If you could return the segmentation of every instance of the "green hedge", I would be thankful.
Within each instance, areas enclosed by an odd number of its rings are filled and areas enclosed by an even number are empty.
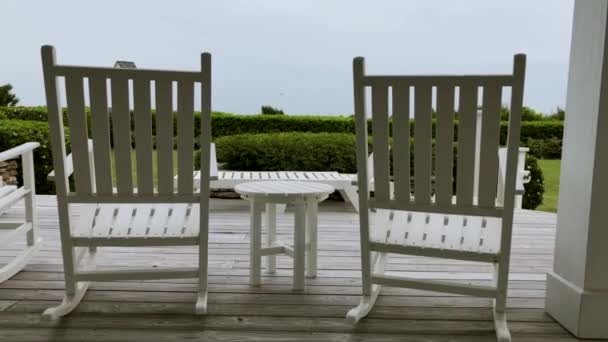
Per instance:
[[[221,112],[212,112],[212,130],[214,138],[230,135],[249,133],[253,134],[260,133],[293,132],[323,132],[354,133],[355,129],[353,119],[349,117],[331,116],[298,116],[276,115],[239,115]],[[47,112],[45,106],[35,107],[0,107],[0,118],[5,117],[9,119],[41,121],[47,121]],[[195,112],[195,134],[200,136],[200,112]],[[174,113],[174,130],[177,135],[177,115]],[[155,113],[152,112],[153,131],[156,131]],[[67,109],[63,109],[64,120],[67,124]],[[133,116],[131,112],[131,122],[133,126]],[[90,115],[89,107],[85,112]]]
[[[34,157],[36,188],[37,194],[50,194],[55,193],[54,187],[54,183],[46,181],[46,177],[53,168],[52,163],[52,158],[48,127],[45,122],[35,121],[9,120],[0,120],[0,151],[4,151],[27,142],[39,142],[41,146],[35,150]],[[69,143],[69,133],[66,128],[66,139]],[[22,173],[20,169],[19,174],[21,178]],[[22,179],[18,178],[21,185]]]
[[[356,173],[355,136],[351,134],[337,133],[277,133],[275,134],[245,134],[221,137],[215,140],[218,161],[224,163],[224,168],[232,170],[267,171],[335,171],[343,173]]]
[[[353,118],[344,116],[300,116],[278,115],[240,115],[218,112],[213,112],[212,117],[212,133],[215,138],[229,135],[286,132],[318,132],[341,133],[355,133],[355,127]],[[542,121],[523,121],[521,131],[521,141],[524,145],[530,139],[536,139],[561,138],[563,134],[563,121],[555,120],[544,120]],[[46,107],[0,107],[0,117],[3,115],[10,119],[47,121]],[[507,138],[508,122],[501,122],[500,137],[501,144],[505,144]],[[195,113],[195,135],[200,135],[200,113]],[[410,123],[410,132],[414,131],[414,122],[413,119]],[[456,121],[454,128],[456,138],[458,131],[458,125]],[[153,120],[153,129],[155,132],[155,120]],[[367,128],[371,132],[371,122]],[[176,121],[173,129],[177,129]],[[433,122],[433,132],[435,128],[435,122]]]
[[[340,133],[275,133],[273,134],[245,134],[221,137],[215,140],[218,160],[224,163],[225,168],[235,170],[268,171],[335,171],[343,173],[356,173],[355,135]],[[37,193],[42,194],[54,193],[54,184],[46,180],[46,176],[53,169],[47,124],[39,121],[0,120],[0,152],[30,141],[36,141],[42,145],[34,153]],[[537,166],[534,157],[528,157],[527,164],[532,173],[532,181],[526,185],[526,193],[524,197],[524,208],[533,209],[542,202],[542,193],[544,188],[542,172]],[[66,128],[67,147],[69,148],[69,132]],[[197,163],[200,164],[200,156],[197,156]]]

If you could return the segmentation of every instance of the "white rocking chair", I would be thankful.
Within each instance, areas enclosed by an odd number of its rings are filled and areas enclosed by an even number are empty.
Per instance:
[[[518,150],[525,69],[525,55],[515,55],[513,75],[467,76],[371,76],[365,74],[363,57],[354,58],[354,96],[356,124],[363,296],[359,305],[348,312],[347,318],[355,323],[368,314],[372,308],[383,285],[493,298],[493,310],[496,333],[499,341],[511,341],[505,314],[518,157]],[[445,281],[408,278],[385,273],[386,256],[393,253],[490,263],[495,266],[492,285],[476,285]],[[511,112],[509,120],[505,183],[502,187],[504,198],[497,197],[499,158],[499,137],[501,98],[504,87],[511,87]],[[374,193],[372,197],[368,181],[368,138],[366,108],[366,86],[371,88]],[[478,193],[474,193],[476,118],[479,88],[483,88],[481,134]],[[453,197],[453,157],[455,109],[455,94],[457,87],[459,96],[456,192]],[[414,110],[414,165],[410,166],[409,143],[410,100]],[[437,120],[435,137],[432,130],[433,88],[436,88],[436,100]],[[392,134],[389,133],[389,87],[392,92]],[[413,189],[410,190],[410,167],[415,176]],[[435,176],[434,193],[431,187],[431,175]],[[389,135],[393,137],[393,147],[389,149]],[[410,99],[410,88],[414,89],[414,97]],[[391,152],[393,162],[392,175],[390,166]],[[433,168],[433,149],[435,149],[435,160]],[[392,179],[394,189],[389,185]]]
[[[0,269],[0,283],[9,279],[17,273],[24,267],[41,245],[42,239],[35,237],[36,218],[35,211],[35,182],[34,173],[33,150],[40,146],[38,142],[29,142],[0,153],[0,162],[20,157],[22,161],[23,177],[23,186],[19,187],[14,185],[4,184],[0,177],[0,216],[18,201],[24,200],[25,208],[25,219],[16,221],[0,218],[0,243],[3,245],[9,245],[13,243],[20,237],[25,237],[26,241],[26,248],[22,251],[10,262]]]
[[[55,319],[71,312],[82,299],[91,281],[106,281],[187,278],[198,278],[198,295],[195,308],[196,314],[206,313],[207,295],[210,150],[211,72],[211,54],[201,54],[201,71],[165,71],[145,69],[126,69],[57,65],[53,46],[42,46],[42,57],[54,166],[65,277],[65,298],[59,306],[47,309],[43,314],[46,318]],[[94,262],[97,246],[127,247],[172,246],[198,246],[199,258],[198,267],[179,268],[119,269],[95,270]],[[201,180],[198,192],[193,189],[195,83],[201,84]],[[59,78],[64,76],[71,143],[72,159],[66,156],[66,143],[59,94]],[[173,83],[177,84],[177,166],[178,186],[174,190],[173,175]],[[156,136],[152,137],[151,86],[155,87]],[[91,114],[89,125],[85,111],[85,94],[83,82],[88,79]],[[135,144],[137,180],[133,180],[131,160],[131,137],[133,133]],[[129,103],[130,97],[129,84],[132,80],[134,111],[133,118],[134,128],[132,133]],[[157,163],[157,188],[154,184],[153,138],[156,139]],[[75,189],[71,192],[67,177],[74,171]],[[117,181],[112,183],[112,165],[115,170]],[[113,145],[111,144],[109,118],[112,124]],[[88,127],[91,131],[92,148],[90,151]],[[111,103],[108,103],[108,80],[110,85]],[[111,145],[114,149],[115,159],[111,153]]]

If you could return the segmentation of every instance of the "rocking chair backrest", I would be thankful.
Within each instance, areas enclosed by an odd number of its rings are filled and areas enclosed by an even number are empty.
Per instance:
[[[59,65],[55,64],[54,47],[44,45],[42,52],[44,75],[57,190],[58,196],[67,196],[69,202],[198,202],[199,193],[194,193],[193,178],[194,165],[195,127],[194,107],[196,82],[200,84],[201,110],[200,130],[201,184],[206,184],[205,179],[209,179],[211,84],[211,56],[207,53],[201,54],[201,71],[167,71],[144,69],[126,69]],[[64,122],[60,102],[60,78],[65,79],[65,92],[70,138],[67,142],[64,136]],[[74,188],[71,192],[65,172],[66,168],[66,144],[70,144],[74,168]],[[177,148],[177,187],[174,187],[174,144]],[[89,99],[90,115],[85,110],[85,98]],[[88,153],[89,139],[92,140],[93,153]],[[152,157],[156,146],[156,162]],[[178,112],[174,121],[174,106]],[[135,163],[131,158],[131,153],[135,153]],[[112,179],[112,174],[116,174],[116,183]],[[152,121],[156,119],[155,132]]]
[[[357,156],[361,214],[369,208],[379,208],[501,217],[504,210],[512,212],[516,179],[525,65],[525,55],[515,55],[513,74],[506,75],[428,76],[378,76],[365,74],[363,57],[354,59],[354,80],[355,114],[357,126]],[[497,203],[498,161],[501,104],[503,90],[510,87],[511,92],[504,208]],[[368,186],[368,138],[366,104],[366,87],[371,88],[371,104],[374,194],[371,198]],[[478,100],[481,100],[482,113],[478,193],[474,193],[475,148]],[[391,100],[392,132],[389,123],[389,99]],[[433,112],[436,108],[436,125],[433,131]],[[416,121],[410,133],[410,116]],[[394,181],[394,194],[390,190],[390,181]],[[456,140],[454,132],[455,122],[458,126]],[[413,156],[410,156],[410,145],[413,141]],[[454,175],[454,160],[456,164],[456,175]],[[389,142],[392,136],[392,147]],[[456,159],[454,153],[457,146]]]

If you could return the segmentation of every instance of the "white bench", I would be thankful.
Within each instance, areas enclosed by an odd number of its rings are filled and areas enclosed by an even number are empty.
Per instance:
[[[327,184],[334,187],[342,196],[345,201],[350,202],[356,211],[360,210],[357,195],[357,174],[344,174],[336,172],[294,171],[217,171],[217,162],[215,156],[215,147],[212,143],[211,150],[211,165],[212,167],[210,189],[229,189],[234,190],[237,185],[243,183],[257,181],[282,180],[312,182]],[[521,209],[522,199],[525,190],[523,185],[529,182],[530,171],[525,170],[525,159],[528,148],[523,147],[519,149],[518,168],[518,176],[516,182],[516,191],[515,208]],[[504,172],[506,161],[506,149],[500,149],[499,154],[499,174],[504,183]],[[373,175],[373,154],[370,154],[368,160],[368,174]],[[200,172],[195,170],[194,177],[194,182],[195,188],[198,188],[200,181]],[[504,195],[503,183],[499,181],[498,197],[501,202]],[[476,168],[474,178],[474,182],[475,194],[477,191],[479,176],[479,172]],[[374,188],[373,178],[372,178],[369,185],[372,192]]]
[[[215,189],[229,189],[233,190],[238,184],[256,181],[268,181],[272,180],[281,181],[291,181],[312,182],[326,184],[335,188],[342,196],[345,200],[351,203],[356,210],[358,210],[357,187],[353,183],[353,175],[343,174],[336,172],[293,171],[218,171],[217,175],[217,179],[211,179],[210,188]],[[200,171],[195,171],[194,178],[195,187],[198,187],[200,183]]]

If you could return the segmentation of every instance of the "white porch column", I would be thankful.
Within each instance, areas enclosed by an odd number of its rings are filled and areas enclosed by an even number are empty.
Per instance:
[[[608,42],[608,0],[576,0],[575,5],[566,110],[563,153],[561,168],[560,191],[554,266],[547,278],[546,311],[575,335],[584,338],[608,338]]]

